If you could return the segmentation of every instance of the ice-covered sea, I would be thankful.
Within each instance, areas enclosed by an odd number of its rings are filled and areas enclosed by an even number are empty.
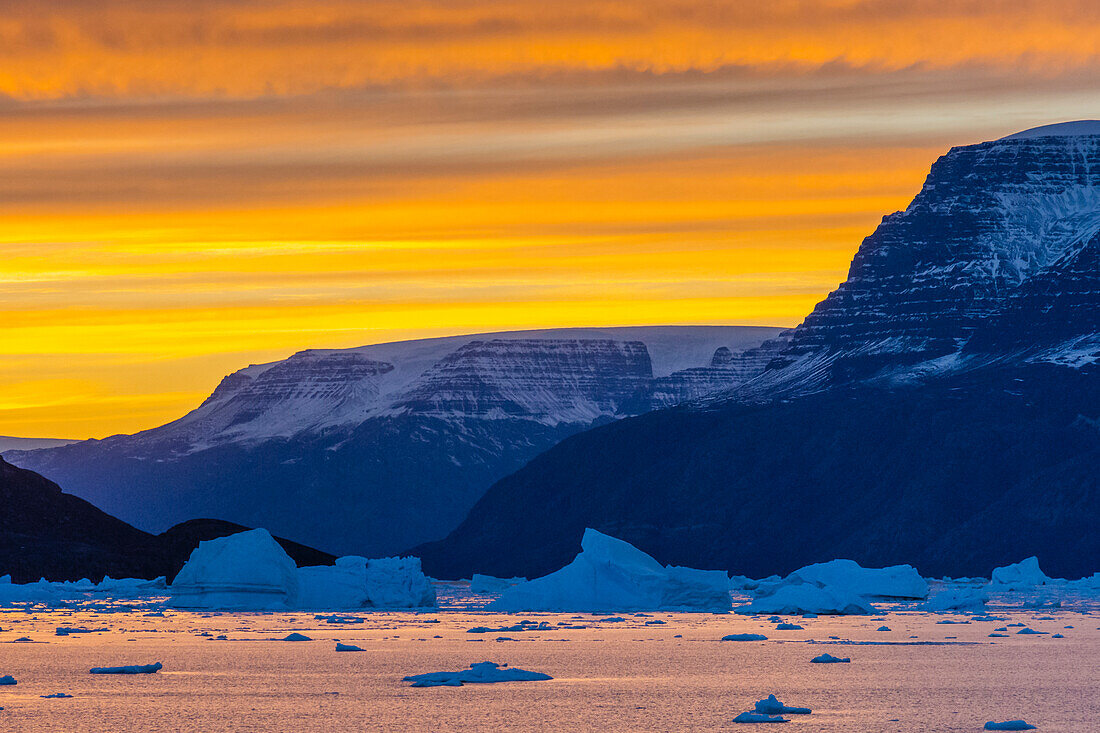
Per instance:
[[[273,613],[205,613],[165,610],[154,597],[125,609],[95,600],[62,608],[0,609],[0,677],[11,675],[18,684],[0,687],[0,731],[412,731],[585,730],[616,731],[743,730],[733,719],[773,692],[785,704],[812,708],[812,715],[792,715],[787,729],[840,732],[978,731],[989,720],[1025,719],[1042,731],[1092,733],[1100,728],[1100,604],[1091,598],[1064,599],[1061,608],[1027,608],[1043,598],[1023,593],[994,596],[985,615],[930,614],[913,610],[917,604],[879,604],[887,612],[877,616],[784,617],[804,629],[780,631],[767,617],[693,613],[607,614],[498,614],[477,610],[489,597],[472,595],[465,584],[438,584],[438,612]],[[459,669],[487,660],[551,675],[548,681],[419,688],[401,680],[405,675]],[[91,675],[90,667],[163,663],[156,674]],[[812,664],[809,660],[823,653],[852,659],[849,664]],[[526,619],[544,629],[472,632],[468,629],[514,627]],[[744,633],[765,635],[764,641],[721,641],[723,636]],[[336,640],[363,648],[363,652],[335,652]],[[295,631],[311,641],[281,641]],[[58,635],[57,628],[88,631]],[[1017,634],[1024,627],[1043,633]],[[60,692],[72,697],[43,698]]]

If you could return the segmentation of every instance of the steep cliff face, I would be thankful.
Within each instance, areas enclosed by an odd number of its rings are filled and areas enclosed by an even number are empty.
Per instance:
[[[1057,126],[950,151],[935,163],[924,187],[906,210],[886,217],[855,255],[848,280],[816,307],[759,375],[699,403],[650,413],[573,436],[492,487],[449,538],[420,548],[427,571],[442,577],[457,574],[535,575],[561,566],[585,526],[625,538],[664,562],[763,575],[837,557],[852,557],[865,564],[915,563],[925,574],[976,575],[1033,553],[1065,577],[1091,573],[1100,548],[1097,532],[1100,392],[1100,122]],[[708,371],[728,360],[724,353]]]
[[[412,388],[397,398],[392,409],[399,413],[438,417],[453,415],[488,418],[501,417],[523,417],[551,424],[592,421],[599,418],[619,415],[622,403],[653,376],[649,353],[644,342],[634,341],[559,339],[538,339],[506,340],[473,340],[447,356],[425,373]]]
[[[1019,288],[1064,264],[1066,256],[1100,231],[1100,135],[1078,135],[1084,128],[1071,126],[1045,130],[1042,136],[1026,135],[952,149],[934,164],[923,188],[906,210],[885,217],[876,231],[864,240],[852,262],[847,280],[815,308],[795,331],[789,353],[795,355],[826,351],[878,356],[890,355],[912,362],[956,352],[989,320],[1006,308]],[[1055,276],[1060,288],[1065,284],[1062,276]]]
[[[342,554],[389,554],[443,535],[455,526],[489,485],[561,439],[593,425],[651,409],[649,385],[659,378],[701,363],[720,347],[726,347],[733,365],[747,349],[776,334],[779,329],[745,329],[734,327],[660,327],[520,332],[383,344],[352,349],[304,351],[278,363],[249,366],[227,377],[200,407],[177,421],[142,433],[74,444],[63,448],[9,454],[12,460],[58,479],[70,490],[140,527],[156,531],[197,516],[215,517],[270,530]],[[739,369],[719,369],[691,395],[734,386],[764,362],[746,358]]]

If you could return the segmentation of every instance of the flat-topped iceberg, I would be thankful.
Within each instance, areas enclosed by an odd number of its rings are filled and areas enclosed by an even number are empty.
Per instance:
[[[299,588],[298,608],[313,610],[369,608],[414,608],[435,606],[436,596],[430,581],[422,572],[419,557],[396,557],[369,560],[358,556],[346,556],[337,559],[335,566],[304,567],[298,570]]]
[[[953,611],[981,611],[985,609],[985,605],[989,599],[989,593],[983,588],[961,588],[957,589],[946,589],[934,595],[921,606],[923,610],[935,613],[943,613]]]
[[[548,675],[516,668],[504,667],[492,662],[486,661],[472,664],[467,669],[456,672],[439,672],[405,676],[402,681],[413,682],[412,687],[454,686],[461,686],[465,684],[485,684],[515,681],[542,681],[554,679]]]
[[[812,564],[794,571],[785,578],[784,583],[799,581],[867,597],[923,599],[929,595],[929,585],[911,565],[899,565],[881,568],[864,568],[854,561],[845,559],[837,559],[829,562]]]
[[[730,609],[729,580],[724,571],[704,571],[687,568],[663,566],[650,556],[626,542],[586,528],[581,543],[581,553],[567,566],[551,574],[509,588],[486,608],[497,611],[628,611],[669,610],[726,611]]]
[[[1040,569],[1037,557],[1033,556],[1014,564],[997,568],[992,571],[992,584],[1007,589],[1022,589],[1050,583],[1052,579],[1045,575]]]
[[[431,607],[435,605],[435,593],[430,581],[422,572],[419,557],[370,559],[357,556],[340,557],[334,566],[298,567],[266,530],[258,529],[200,543],[171,586],[172,602],[176,607],[193,608],[250,610],[316,610]]]
[[[89,670],[90,674],[114,674],[123,675],[152,674],[162,670],[162,663],[157,662],[152,664],[138,665],[132,665],[109,667],[96,667]]]
[[[189,608],[258,610],[287,610],[297,606],[299,588],[297,566],[266,529],[255,529],[224,537],[200,542],[171,585],[172,604],[178,607]]]
[[[800,614],[847,615],[872,614],[876,612],[873,606],[863,597],[847,591],[830,587],[823,588],[809,583],[782,585],[770,595],[760,597],[747,604],[734,609],[736,613],[745,615],[772,614],[792,615]]]

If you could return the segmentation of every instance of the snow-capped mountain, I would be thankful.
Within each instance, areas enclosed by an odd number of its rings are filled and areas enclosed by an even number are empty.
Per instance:
[[[904,366],[941,358],[935,368],[964,366],[943,356],[979,356],[988,345],[1018,336],[1029,348],[1040,335],[1046,343],[1046,359],[1064,351],[1078,360],[1100,352],[1096,337],[1096,240],[1100,227],[1100,123],[1086,121],[1042,127],[995,141],[953,148],[934,163],[922,189],[906,210],[888,215],[856,252],[846,281],[817,306],[794,331],[784,359],[775,365],[796,363],[749,389],[765,395],[782,383],[801,392],[865,377],[881,369],[895,373]],[[1070,320],[1041,315],[1070,305],[1078,311]],[[1004,332],[994,340],[992,330]]]
[[[340,350],[307,350],[282,361],[247,367],[227,376],[198,408],[177,420],[152,430],[40,451],[6,453],[9,460],[49,476],[74,493],[145,529],[157,531],[183,520],[205,515],[267,529],[287,537],[340,553],[385,554],[446,534],[490,484],[563,438],[597,424],[675,402],[662,385],[714,360],[717,351],[730,366],[693,377],[691,397],[729,388],[763,370],[766,361],[753,352],[780,329],[731,327],[655,327],[645,328],[566,329],[485,334],[390,343]]]
[[[888,216],[857,250],[846,281],[817,306],[771,355],[763,373],[675,410],[660,410],[596,428],[562,442],[491,488],[447,539],[416,549],[436,577],[538,575],[569,561],[579,532],[588,527],[625,539],[666,563],[760,575],[783,573],[809,563],[845,556],[871,566],[914,562],[924,574],[976,575],[1034,553],[1067,577],[1094,572],[1100,541],[1095,525],[1100,509],[1100,169],[1100,121],[1043,127],[990,142],[951,149],[934,164],[923,188],[906,210]]]

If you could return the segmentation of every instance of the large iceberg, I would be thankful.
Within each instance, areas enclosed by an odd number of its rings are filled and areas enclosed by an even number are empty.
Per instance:
[[[650,556],[626,542],[586,528],[581,543],[582,550],[569,565],[549,575],[519,584],[507,590],[486,608],[498,611],[636,611],[670,609],[725,611],[730,609],[729,580],[724,571],[703,571],[687,568],[663,566]]]
[[[864,568],[854,561],[845,559],[838,559],[827,562],[808,565],[793,572],[784,580],[788,583],[798,580],[803,582],[844,591],[866,597],[921,599],[927,598],[929,591],[928,584],[911,565],[899,565],[882,568]]]
[[[862,596],[834,587],[821,587],[808,583],[781,585],[772,595],[757,598],[750,603],[734,609],[736,613],[745,615],[768,614],[790,615],[795,614],[854,615],[876,613],[874,607]]]
[[[1052,579],[1045,575],[1040,569],[1037,557],[1033,556],[1020,562],[992,570],[992,585],[1016,589],[1030,588],[1035,586],[1048,584]]]
[[[335,566],[306,567],[299,569],[299,608],[313,610],[372,608],[406,608],[433,607],[436,602],[435,592],[429,580],[422,572],[419,558],[414,557],[371,559],[355,556],[346,556],[337,559]]]
[[[220,538],[200,542],[171,585],[172,604],[177,607],[194,608],[256,610],[286,610],[296,607],[299,591],[298,572],[294,562],[265,529],[255,529]]]

